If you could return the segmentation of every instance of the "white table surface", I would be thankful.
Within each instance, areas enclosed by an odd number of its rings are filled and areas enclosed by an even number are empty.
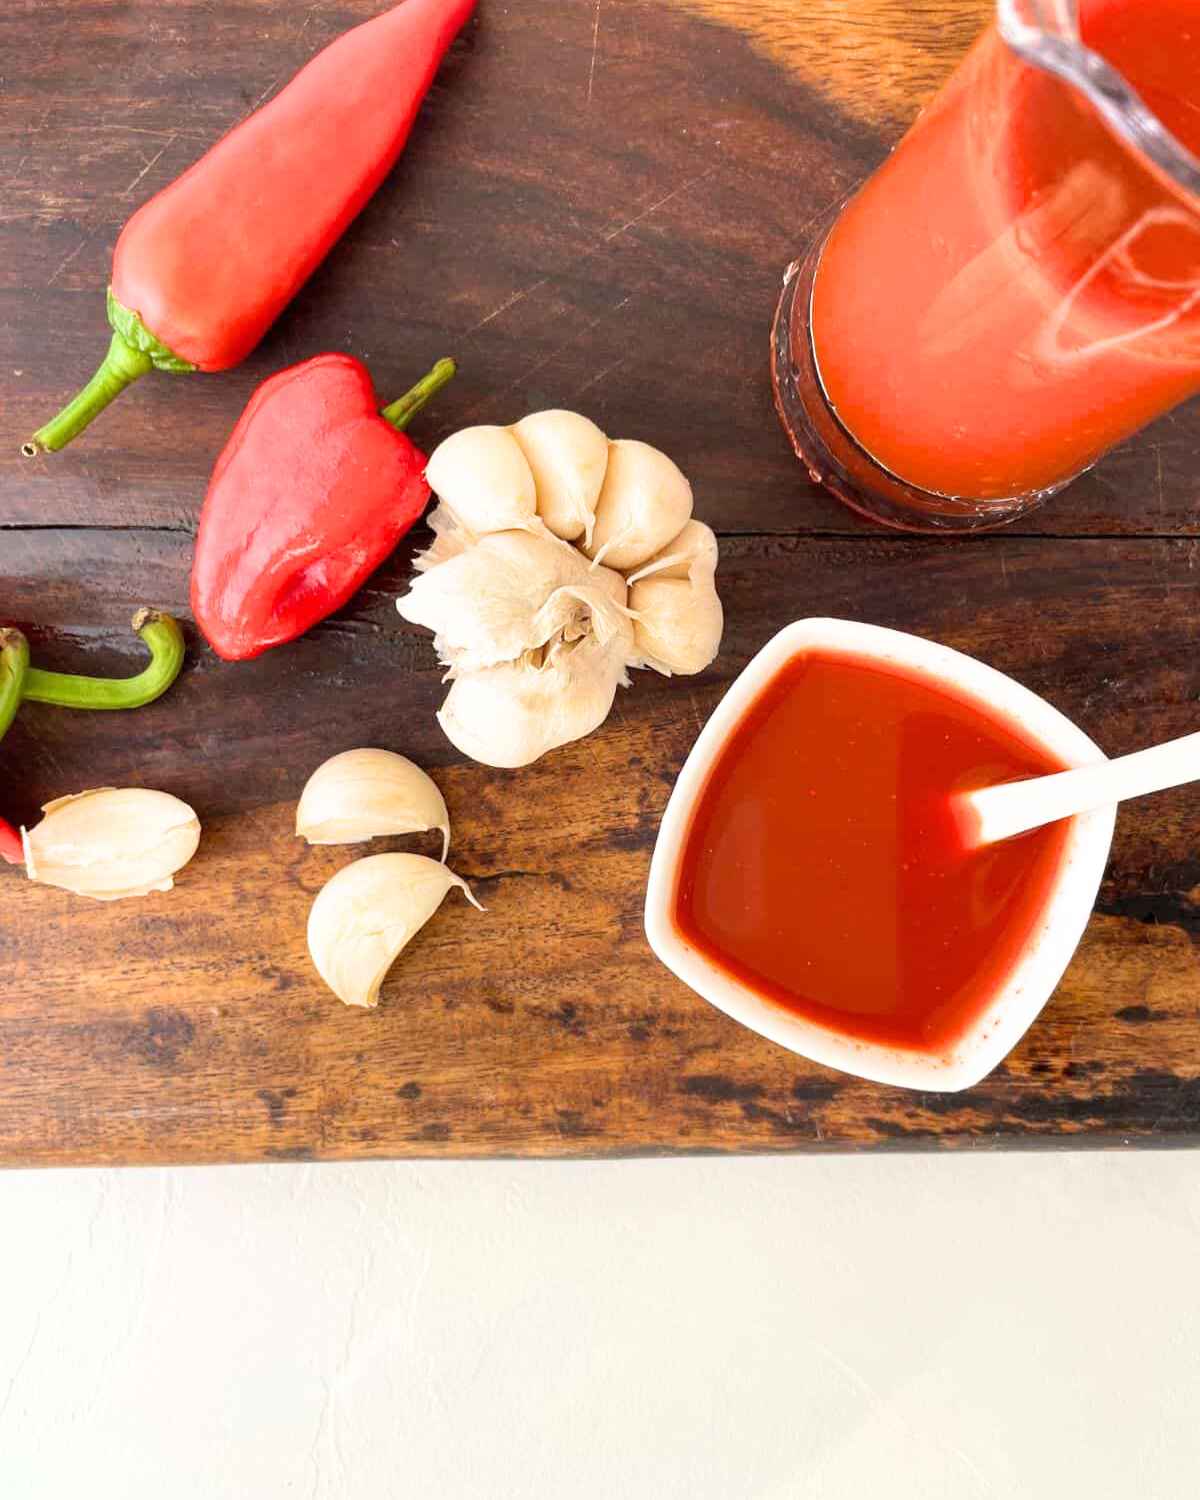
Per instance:
[[[1173,1500],[1197,1492],[1200,1463],[1200,1159],[1194,1153],[427,1164],[16,1173],[0,1176],[0,1492],[14,1500],[247,1500],[411,1497],[474,1500],[641,1500]]]

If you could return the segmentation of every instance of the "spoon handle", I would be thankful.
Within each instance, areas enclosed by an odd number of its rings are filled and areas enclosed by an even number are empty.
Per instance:
[[[1200,780],[1200,733],[1195,733],[1129,755],[1048,776],[988,787],[962,796],[959,801],[964,837],[969,847],[993,843],[1043,825],[1142,795]]]

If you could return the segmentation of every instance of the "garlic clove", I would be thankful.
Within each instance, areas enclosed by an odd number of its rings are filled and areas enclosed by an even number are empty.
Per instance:
[[[433,630],[438,657],[455,672],[478,670],[519,657],[526,651],[544,644],[550,637],[538,624],[539,613],[555,591],[569,582],[586,583],[589,573],[587,563],[575,548],[550,535],[513,531],[487,534],[465,552],[415,578],[408,593],[397,600],[397,610],[405,620]]]
[[[524,454],[535,481],[537,514],[552,533],[566,541],[591,540],[596,508],[608,463],[608,440],[599,427],[581,414],[563,410],[549,410],[531,414],[509,429]]]
[[[671,459],[650,445],[634,440],[610,441],[606,477],[597,505],[594,532],[583,550],[594,560],[626,573],[638,567],[656,554],[679,533],[692,515],[693,499],[690,483]]]
[[[202,831],[194,810],[179,798],[158,791],[138,788],[99,788],[54,800],[43,807],[44,817],[32,830],[21,829],[28,878],[104,902],[173,889],[173,876],[194,857]]]
[[[719,559],[719,551],[716,536],[704,522],[691,519],[682,529],[662,550],[629,574],[627,581],[630,586],[650,576],[697,581],[706,577],[710,579],[715,575]]]
[[[418,855],[390,852],[360,859],[336,873],[315,897],[306,930],[310,954],[321,978],[345,1005],[376,1007],[382,983],[399,954],[437,909],[450,889],[456,886],[478,907],[467,883],[440,862]]]
[[[532,471],[519,444],[508,429],[495,426],[478,426],[461,430],[439,444],[426,466],[426,481],[462,527],[476,536],[501,531],[536,527],[536,488]]]
[[[704,670],[717,657],[723,632],[723,610],[711,576],[694,581],[672,577],[649,577],[633,584],[629,591],[629,604],[634,620],[636,653],[633,665],[650,667],[666,675],[692,675]]]
[[[462,753],[485,765],[509,769],[529,765],[547,752],[592,733],[609,715],[618,685],[626,684],[624,636],[616,633],[604,643],[594,631],[576,642],[558,641],[543,650],[528,653],[520,659],[456,677],[437,717],[447,737]]]
[[[443,863],[450,847],[450,822],[445,802],[436,784],[422,769],[404,756],[382,749],[363,748],[344,752],[328,759],[311,775],[299,799],[296,816],[296,834],[312,845],[353,844],[388,835],[398,835],[437,829],[443,834]]]

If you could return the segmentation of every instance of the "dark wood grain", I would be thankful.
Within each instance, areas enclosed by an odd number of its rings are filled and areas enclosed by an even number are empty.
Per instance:
[[[730,633],[718,668],[693,682],[640,675],[603,732],[516,774],[460,763],[431,718],[441,690],[426,639],[397,618],[391,602],[409,566],[403,550],[349,612],[295,646],[241,667],[222,664],[197,646],[173,695],[137,716],[81,717],[28,706],[3,748],[24,785],[5,787],[14,813],[30,817],[40,799],[99,780],[153,784],[191,800],[206,826],[202,850],[172,893],[115,908],[84,903],[9,875],[1,880],[0,965],[6,978],[0,1018],[0,1160],[57,1162],[470,1153],[556,1154],[1052,1141],[1183,1141],[1200,1133],[1200,996],[1194,940],[1200,932],[1200,863],[1195,850],[1195,793],[1184,789],[1131,807],[1123,816],[1096,918],[1060,990],[1018,1051],[982,1086],[958,1097],[922,1096],[844,1079],[787,1054],[716,1013],[654,963],[641,932],[641,896],[657,820],[698,724],[766,635],[802,612],[850,614],[926,633],[987,658],[1051,698],[1115,752],[1194,728],[1200,666],[1193,646],[1200,585],[1194,540],[984,538],[958,547],[876,536],[859,540],[742,538],[724,542],[721,579]],[[485,916],[451,898],[395,968],[377,1012],[350,1012],[323,990],[306,957],[303,929],[311,897],[351,851],[308,849],[291,836],[294,800],[307,774],[326,754],[364,742],[390,745],[434,769],[455,821],[454,865],[476,885]],[[159,533],[14,533],[5,607],[32,627],[43,660],[118,668],[127,656],[110,648],[139,597],[183,609],[188,539]]]
[[[23,465],[17,445],[89,376],[106,344],[103,297],[115,237],[132,208],[195,159],[207,144],[341,28],[379,10],[379,0],[327,0],[303,8],[280,0],[36,0],[0,12],[0,55],[23,60],[5,79],[0,145],[0,522],[190,526],[194,521],[213,459],[255,384],[268,372],[322,349],[347,350],[368,359],[382,393],[399,393],[441,353],[457,355],[464,373],[419,427],[428,442],[472,419],[509,420],[546,404],[580,407],[612,431],[655,439],[695,474],[702,515],[730,531],[856,532],[861,523],[809,483],[773,419],[764,348],[782,273],[807,227],[881,159],[908,116],[963,50],[981,9],[976,0],[704,1],[723,26],[662,0],[516,0],[505,7],[487,2],[450,54],[399,168],[253,357],[234,373],[145,379],[62,456]],[[1037,533],[1196,533],[1200,414],[1190,409],[1167,419],[1021,526]],[[885,123],[866,124],[857,113],[868,76],[891,103]],[[23,44],[36,20],[37,47]]]
[[[640,675],[602,732],[518,774],[464,764],[432,719],[443,690],[428,642],[393,611],[416,542],[405,545],[348,610],[295,645],[239,667],[219,663],[196,638],[171,696],[136,715],[85,717],[28,706],[0,750],[4,811],[29,821],[46,798],[102,782],[155,785],[192,801],[206,828],[201,850],[173,893],[111,908],[83,903],[0,870],[0,1161],[57,1163],[513,1153],[547,1155],[925,1145],[1180,1143],[1200,1139],[1200,882],[1195,791],[1166,793],[1123,812],[1096,917],[1060,989],[1021,1047],[981,1086],[961,1096],[918,1095],[853,1081],[801,1061],[717,1014],[653,962],[641,931],[641,895],[658,816],[699,724],[754,649],[790,618],[832,612],[915,630],[982,656],[1053,700],[1113,753],[1194,729],[1199,691],[1195,411],[1173,414],[1013,533],[950,544],[893,538],[863,526],[810,486],[791,458],[769,406],[765,336],[780,274],[806,224],[869,170],[965,45],[983,0],[605,0],[488,2],[450,55],[401,166],[252,360],[228,376],[147,379],[64,455],[23,465],[16,444],[85,377],[103,347],[103,288],[113,241],[125,215],[338,30],[378,9],[377,0],[295,6],[280,0],[37,0],[0,14],[0,49],[23,64],[5,75],[0,140],[0,617],[26,626],[44,665],[131,669],[128,614],[143,601],[185,613],[191,530],[213,457],[255,382],[279,365],[327,347],[363,354],[389,393],[444,351],[459,355],[463,372],[419,430],[429,443],[468,420],[510,420],[542,404],[584,408],[615,435],[644,436],[676,455],[694,478],[699,512],[721,532],[727,646],[714,670],[691,682]],[[489,907],[482,917],[452,897],[414,943],[370,1014],[346,1010],[315,979],[303,943],[310,898],[350,852],[308,849],[291,837],[294,798],[324,756],[363,742],[395,747],[430,767],[447,794],[455,826],[453,861]]]

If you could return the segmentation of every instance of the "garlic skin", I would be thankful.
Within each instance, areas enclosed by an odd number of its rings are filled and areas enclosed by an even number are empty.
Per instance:
[[[172,890],[173,876],[191,860],[200,842],[201,824],[191,806],[169,794],[142,788],[99,788],[57,799],[43,806],[44,818],[32,830],[21,829],[28,878],[100,901],[112,901]]]
[[[434,631],[436,652],[453,674],[480,669],[516,658],[526,651],[544,644],[550,637],[538,623],[540,611],[555,591],[568,583],[587,581],[588,565],[576,549],[551,536],[509,530],[486,535],[466,551],[414,579],[408,593],[397,600],[397,610],[404,619]]]
[[[365,748],[343,752],[325,761],[310,777],[300,797],[296,814],[296,834],[312,845],[356,844],[378,837],[436,830],[443,835],[442,863],[447,859],[450,843],[450,823],[445,801],[435,783],[420,767],[402,755],[382,749]]]
[[[634,583],[629,591],[629,604],[633,615],[637,657],[634,665],[651,667],[664,675],[693,675],[704,670],[717,657],[723,632],[723,610],[711,576],[695,581],[668,576],[653,576]]]
[[[597,504],[595,524],[590,542],[582,548],[591,559],[623,572],[634,570],[656,554],[680,532],[693,513],[692,487],[677,465],[666,455],[647,444],[634,440],[617,440],[609,443],[608,463],[604,484]]]
[[[518,442],[509,430],[498,426],[478,426],[461,430],[442,442],[430,457],[425,472],[427,482],[463,528],[477,537],[494,532],[536,527],[536,488],[533,474]]]
[[[442,863],[420,855],[393,853],[363,857],[336,873],[317,894],[310,912],[306,936],[311,957],[322,980],[348,1006],[377,1007],[381,984],[401,951],[435,912],[450,889],[458,886],[472,903],[479,907],[465,882]]]
[[[446,506],[439,504],[428,513],[426,520],[434,536],[433,543],[414,558],[414,567],[419,572],[429,571],[443,563],[461,555],[473,545],[475,538],[458,523],[453,514]]]
[[[561,539],[572,542],[582,536],[589,543],[592,538],[596,509],[608,465],[608,439],[597,425],[579,413],[555,409],[531,414],[509,429],[524,454],[535,481],[537,514],[548,529]]]
[[[485,765],[509,770],[530,764],[551,750],[591,734],[608,717],[618,686],[628,683],[622,646],[611,641],[606,646],[593,634],[572,642],[562,640],[519,659],[456,678],[437,718],[449,740],[464,754]]]
[[[634,642],[632,617],[625,605],[627,590],[621,580],[621,598],[619,603],[610,583],[590,574],[587,583],[565,585],[556,590],[537,614],[534,624],[534,634],[540,646],[559,637],[569,643],[595,633],[606,647],[617,636],[622,655],[630,656]]]
[[[593,565],[589,572],[589,583],[601,588],[621,610],[626,608],[628,597],[627,581],[623,575],[614,569]]]

